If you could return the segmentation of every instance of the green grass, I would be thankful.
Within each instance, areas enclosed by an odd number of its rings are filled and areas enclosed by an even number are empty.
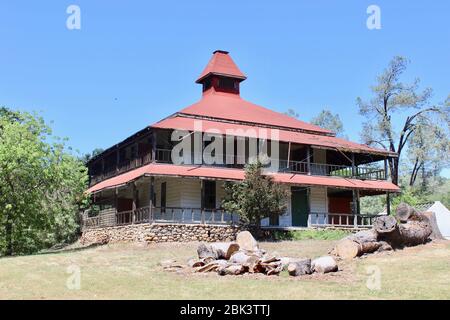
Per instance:
[[[198,243],[176,244],[161,244],[145,246],[124,244],[103,246],[76,251],[44,254],[0,259],[0,298],[5,299],[264,299],[450,299],[450,242],[440,242],[403,250],[390,254],[371,255],[364,259],[358,259],[347,262],[339,262],[340,272],[324,275],[315,275],[296,278],[289,277],[284,271],[280,276],[267,277],[262,275],[229,276],[221,277],[213,273],[205,274],[197,274],[185,271],[179,273],[164,271],[158,262],[168,259],[175,259],[184,264],[188,258],[195,256]],[[327,253],[336,241],[329,240],[302,240],[297,241],[263,242],[260,247],[280,256],[309,257],[313,258]],[[369,278],[368,269],[374,267],[380,269],[381,283],[381,290],[369,290],[366,284]],[[66,284],[71,275],[68,271],[70,266],[80,269],[81,288],[77,290],[69,289]]]

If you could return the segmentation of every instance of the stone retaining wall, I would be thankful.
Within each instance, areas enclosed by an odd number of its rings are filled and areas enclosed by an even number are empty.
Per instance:
[[[227,241],[231,241],[235,240],[236,235],[240,230],[238,226],[220,225],[200,225],[178,224],[139,224],[111,227],[91,229],[84,230],[80,239],[83,244],[124,242],[144,242],[148,243],[165,242],[177,242],[200,241],[208,242]]]

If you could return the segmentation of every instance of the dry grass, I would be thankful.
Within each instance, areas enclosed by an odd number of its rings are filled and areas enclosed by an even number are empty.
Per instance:
[[[341,271],[335,274],[321,275],[293,278],[284,273],[277,277],[268,277],[260,275],[252,275],[219,277],[215,274],[194,274],[185,271],[178,273],[164,271],[158,264],[161,260],[174,259],[184,263],[189,258],[195,256],[197,243],[179,244],[162,244],[146,246],[123,244],[106,246],[75,251],[0,259],[0,298],[5,299],[420,299],[450,299],[450,242],[439,242],[387,254],[372,255],[366,258],[340,263]],[[326,254],[333,245],[333,241],[303,240],[260,244],[263,248],[278,255],[315,257]],[[69,276],[66,269],[72,265],[79,266],[81,273],[81,288],[77,290],[69,290],[65,284]],[[377,266],[381,272],[381,290],[369,290],[366,285],[368,277],[367,267]]]

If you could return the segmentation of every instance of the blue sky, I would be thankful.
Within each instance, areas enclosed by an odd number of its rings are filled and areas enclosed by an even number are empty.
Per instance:
[[[433,102],[443,101],[450,92],[450,1],[366,1],[362,0],[342,1],[234,1],[110,1],[88,0],[56,1],[0,1],[0,7],[0,105],[27,110],[41,111],[45,118],[53,121],[54,134],[70,138],[70,145],[82,152],[87,152],[97,147],[108,147],[144,127],[198,100],[201,94],[199,85],[194,82],[215,49],[227,49],[248,78],[241,87],[242,96],[255,103],[283,112],[290,108],[295,109],[303,120],[308,121],[325,107],[341,115],[347,135],[358,142],[362,119],[357,113],[356,97],[370,98],[369,87],[394,55],[405,55],[412,61],[404,79],[421,78],[423,86],[434,88]],[[366,28],[367,6],[375,4],[381,8],[381,30],[370,30]],[[81,30],[66,29],[67,7],[76,3],[81,9]]]

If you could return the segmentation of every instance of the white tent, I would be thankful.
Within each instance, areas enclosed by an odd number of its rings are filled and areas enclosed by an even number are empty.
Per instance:
[[[436,216],[437,223],[442,235],[448,239],[450,240],[450,211],[439,201],[435,201],[430,207],[426,209],[426,211],[430,211],[434,213]]]

